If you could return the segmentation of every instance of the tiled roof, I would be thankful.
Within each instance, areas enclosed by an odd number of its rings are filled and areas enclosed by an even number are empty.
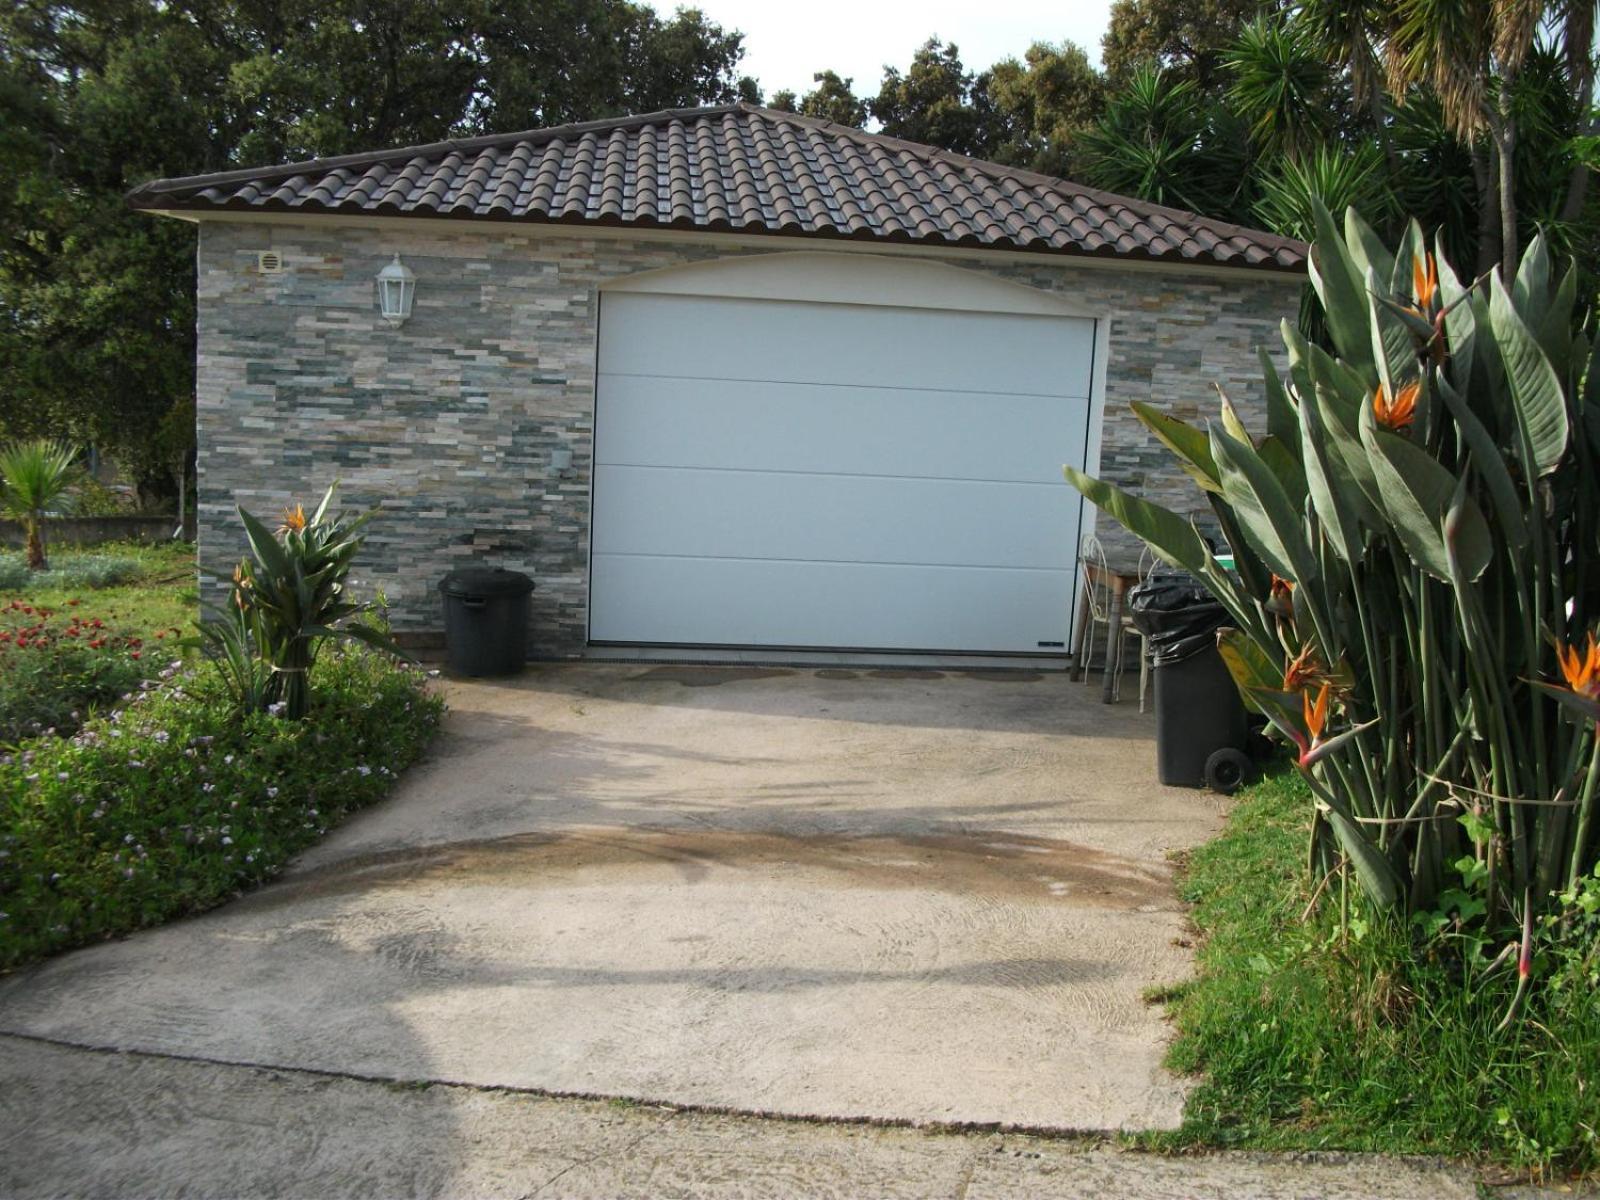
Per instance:
[[[545,222],[894,241],[1303,272],[1307,247],[1298,241],[869,132],[742,104],[691,109],[147,183],[129,194],[133,208],[222,213],[234,211],[340,214]]]

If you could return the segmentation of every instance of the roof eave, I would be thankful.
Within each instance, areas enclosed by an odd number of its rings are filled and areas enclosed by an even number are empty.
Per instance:
[[[1288,265],[1277,260],[1276,253],[1263,262],[1232,261],[1106,247],[1091,249],[1074,246],[916,236],[902,232],[883,235],[866,232],[797,229],[623,219],[614,217],[550,216],[539,214],[447,213],[423,209],[411,212],[292,206],[278,202],[225,204],[197,203],[177,197],[134,190],[125,199],[131,209],[185,220],[226,220],[231,216],[265,214],[320,220],[353,219],[371,220],[410,219],[492,225],[518,225],[603,228],[610,230],[637,230],[755,238],[797,238],[813,240],[924,246],[931,248],[987,251],[1061,259],[1087,259],[1099,261],[1131,261],[1149,264],[1296,277],[1306,276],[1305,260]]]

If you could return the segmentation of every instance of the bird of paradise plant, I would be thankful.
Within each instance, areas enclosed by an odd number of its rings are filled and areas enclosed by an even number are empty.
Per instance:
[[[1527,918],[1515,910],[1576,882],[1600,859],[1597,804],[1600,653],[1590,636],[1600,614],[1600,357],[1576,315],[1576,275],[1552,263],[1541,239],[1530,244],[1514,277],[1463,282],[1413,221],[1397,251],[1390,251],[1352,209],[1341,232],[1319,206],[1309,272],[1331,346],[1325,349],[1285,323],[1286,370],[1281,372],[1263,349],[1265,430],[1249,431],[1225,396],[1220,419],[1202,430],[1141,403],[1134,410],[1204,490],[1236,566],[1225,571],[1190,521],[1069,467],[1067,479],[1167,560],[1196,574],[1233,616],[1219,646],[1243,694],[1292,743],[1316,797],[1312,865],[1320,874],[1348,861],[1374,904],[1387,911],[1430,911],[1466,854],[1486,867],[1487,922],[1508,931]]]
[[[402,653],[376,629],[355,619],[370,611],[372,605],[352,600],[345,580],[363,541],[361,531],[374,514],[369,512],[350,519],[330,509],[337,485],[330,487],[310,518],[299,503],[285,510],[276,533],[242,507],[238,511],[253,555],[235,568],[229,611],[216,613],[202,625],[200,643],[217,666],[237,705],[276,712],[293,721],[304,717],[310,706],[310,674],[322,644],[333,638],[353,639],[398,656]]]

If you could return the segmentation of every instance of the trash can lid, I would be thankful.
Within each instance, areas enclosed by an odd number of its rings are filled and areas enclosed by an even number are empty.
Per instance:
[[[525,595],[533,590],[535,584],[527,575],[501,567],[473,565],[457,568],[448,573],[439,584],[439,590],[447,595],[472,597]]]

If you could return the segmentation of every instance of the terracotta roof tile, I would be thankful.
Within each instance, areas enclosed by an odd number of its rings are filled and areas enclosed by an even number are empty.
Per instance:
[[[662,113],[144,184],[128,196],[133,208],[194,212],[265,211],[320,212],[730,230],[778,235],[876,239],[1064,254],[1107,256],[1303,272],[1308,248],[1298,241],[873,133],[742,104]]]

